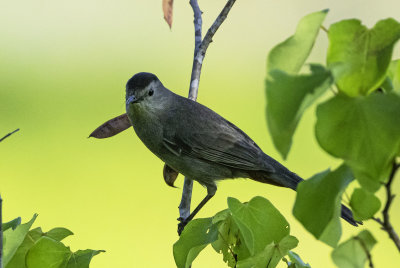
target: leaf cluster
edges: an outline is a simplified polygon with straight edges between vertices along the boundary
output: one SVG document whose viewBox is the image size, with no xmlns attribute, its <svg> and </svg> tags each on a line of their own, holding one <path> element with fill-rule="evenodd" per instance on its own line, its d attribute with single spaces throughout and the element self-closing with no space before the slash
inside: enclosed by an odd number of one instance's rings
<svg viewBox="0 0 400 268">
<path fill-rule="evenodd" d="M 299 23 L 295 34 L 273 48 L 268 55 L 267 64 L 266 94 L 267 100 L 267 122 L 275 146 L 283 158 L 287 158 L 297 126 L 305 110 L 324 96 L 323 101 L 317 103 L 316 113 L 315 136 L 321 148 L 329 154 L 344 161 L 335 171 L 326 170 L 299 184 L 293 214 L 302 223 L 304 227 L 318 239 L 333 247 L 337 246 L 341 236 L 340 214 L 342 194 L 353 179 L 357 181 L 359 186 L 351 193 L 350 204 L 356 221 L 372 219 L 382 205 L 375 194 L 388 180 L 396 159 L 400 154 L 400 67 L 399 60 L 392 60 L 392 54 L 396 43 L 400 38 L 400 23 L 391 18 L 378 21 L 375 26 L 369 29 L 356 19 L 343 20 L 332 24 L 327 31 L 322 25 L 328 11 L 324 10 L 305 16 Z M 332 255 L 335 262 L 339 267 L 359 267 L 363 267 L 373 243 L 368 243 L 374 239 L 369 233 L 360 233 L 359 235 L 339 245 Z M 311 52 L 321 28 L 326 30 L 329 43 L 326 58 L 326 65 L 305 63 Z M 349 246 L 356 255 L 350 258 L 354 260 L 352 266 L 346 260 L 349 256 Z M 364 241 L 363 251 L 358 241 Z"/>
<path fill-rule="evenodd" d="M 54 228 L 47 232 L 43 232 L 40 227 L 35 228 L 31 228 L 38 215 L 36 213 L 28 223 L 21 224 L 21 218 L 17 218 L 9 222 L 2 224 L 4 249 L 3 264 L 4 268 L 88 268 L 92 258 L 96 255 L 105 251 L 101 250 L 93 250 L 89 249 L 72 252 L 69 247 L 65 246 L 61 241 L 65 238 L 73 234 L 71 231 L 65 228 Z"/>
<path fill-rule="evenodd" d="M 280 213 L 267 199 L 258 196 L 253 198 L 247 203 L 242 203 L 238 200 L 234 198 L 228 198 L 228 209 L 219 212 L 214 217 L 194 220 L 189 223 L 184 230 L 179 240 L 175 243 L 173 248 L 175 261 L 178 268 L 185 268 L 189 267 L 197 256 L 207 245 L 211 244 L 214 250 L 223 255 L 223 260 L 227 263 L 229 267 L 246 268 L 276 267 L 281 260 L 287 263 L 288 267 L 297 268 L 309 266 L 301 261 L 298 255 L 290 251 L 297 246 L 299 240 L 290 234 L 290 227 L 287 221 Z M 285 258 L 285 255 L 289 257 L 290 261 Z"/>
</svg>

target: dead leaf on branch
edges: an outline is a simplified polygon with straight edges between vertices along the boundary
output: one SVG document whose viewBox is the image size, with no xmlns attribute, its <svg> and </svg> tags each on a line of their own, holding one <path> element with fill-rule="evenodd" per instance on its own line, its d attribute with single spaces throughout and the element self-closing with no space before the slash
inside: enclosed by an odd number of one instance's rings
<svg viewBox="0 0 400 268">
<path fill-rule="evenodd" d="M 173 185 L 176 179 L 179 174 L 179 173 L 170 167 L 166 164 L 165 163 L 163 170 L 163 176 L 165 181 L 167 185 L 172 187 L 175 188 L 177 187 Z"/>
<path fill-rule="evenodd" d="M 173 0 L 163 0 L 162 2 L 162 6 L 164 15 L 165 22 L 166 21 L 171 29 L 172 26 L 173 14 Z"/>
<path fill-rule="evenodd" d="M 132 126 L 127 115 L 128 114 L 123 114 L 106 122 L 100 126 L 95 130 L 91 133 L 89 137 L 93 137 L 99 139 L 101 139 L 111 137 L 127 129 Z"/>
</svg>

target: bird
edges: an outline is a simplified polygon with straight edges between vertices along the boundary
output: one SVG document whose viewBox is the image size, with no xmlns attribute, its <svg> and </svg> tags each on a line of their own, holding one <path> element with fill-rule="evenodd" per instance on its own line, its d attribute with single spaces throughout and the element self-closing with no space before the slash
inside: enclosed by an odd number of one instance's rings
<svg viewBox="0 0 400 268">
<path fill-rule="evenodd" d="M 155 74 L 145 72 L 141 72 L 131 76 L 126 85 L 126 112 L 136 134 L 148 149 L 165 163 L 168 170 L 182 174 L 188 178 L 198 182 L 207 189 L 207 195 L 186 219 L 182 219 L 178 229 L 178 233 L 182 231 L 185 226 L 215 194 L 217 190 L 217 182 L 225 179 L 242 178 L 247 178 L 264 183 L 296 190 L 297 186 L 303 179 L 299 176 L 262 151 L 260 147 L 243 131 L 235 125 L 204 105 L 176 94 L 165 87 Z M 350 209 L 342 204 L 341 217 L 354 226 L 361 222 L 355 221 Z"/>
</svg>

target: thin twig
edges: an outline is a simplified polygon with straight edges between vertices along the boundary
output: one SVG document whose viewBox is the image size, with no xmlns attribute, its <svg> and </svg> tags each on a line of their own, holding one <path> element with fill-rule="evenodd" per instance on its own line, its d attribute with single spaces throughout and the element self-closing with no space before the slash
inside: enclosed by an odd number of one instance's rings
<svg viewBox="0 0 400 268">
<path fill-rule="evenodd" d="M 16 132 L 19 131 L 19 128 L 7 134 L 3 137 L 0 139 L 0 143 L 2 141 Z"/>
<path fill-rule="evenodd" d="M 395 176 L 396 172 L 400 167 L 400 164 L 395 163 L 394 161 L 391 173 L 388 181 L 385 185 L 386 191 L 386 196 L 387 198 L 385 206 L 382 212 L 383 218 L 383 222 L 381 219 L 377 218 L 372 218 L 381 225 L 383 230 L 387 232 L 389 236 L 393 241 L 400 253 L 400 239 L 398 235 L 394 229 L 390 221 L 389 216 L 389 210 L 393 200 L 395 196 L 391 191 L 391 185 Z"/>
<path fill-rule="evenodd" d="M 321 24 L 320 28 L 327 33 L 329 33 L 329 30 L 325 27 L 322 25 Z"/>
<path fill-rule="evenodd" d="M 374 268 L 374 265 L 372 261 L 372 257 L 367 247 L 362 239 L 356 236 L 356 237 L 353 238 L 357 240 L 357 242 L 358 240 L 365 253 L 367 257 L 369 263 L 369 267 L 372 268 Z"/>
<path fill-rule="evenodd" d="M 194 16 L 195 42 L 194 56 L 188 97 L 194 101 L 196 101 L 197 97 L 201 71 L 203 61 L 208 47 L 211 42 L 214 35 L 220 26 L 226 18 L 229 12 L 236 0 L 229 0 L 213 24 L 209 29 L 206 34 L 206 35 L 202 41 L 202 12 L 199 7 L 197 0 L 190 0 L 190 4 L 193 10 Z M 182 192 L 182 198 L 179 207 L 180 219 L 185 219 L 189 217 L 190 213 L 190 206 L 192 193 L 193 183 L 191 179 L 185 177 L 184 184 Z"/>
<path fill-rule="evenodd" d="M 201 43 L 197 52 L 194 58 L 193 66 L 192 71 L 190 87 L 190 92 L 195 92 L 199 85 L 201 70 L 203 61 L 208 47 L 211 42 L 214 35 L 226 18 L 228 14 L 236 0 L 229 0 L 226 4 L 221 12 L 211 27 L 210 27 Z"/>
</svg>

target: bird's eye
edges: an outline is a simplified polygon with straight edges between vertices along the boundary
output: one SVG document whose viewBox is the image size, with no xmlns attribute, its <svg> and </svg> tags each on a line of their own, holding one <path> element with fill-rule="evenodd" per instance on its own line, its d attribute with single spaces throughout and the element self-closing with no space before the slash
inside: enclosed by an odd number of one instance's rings
<svg viewBox="0 0 400 268">
<path fill-rule="evenodd" d="M 154 94 L 154 90 L 152 89 L 150 89 L 148 95 L 151 96 Z"/>
</svg>

